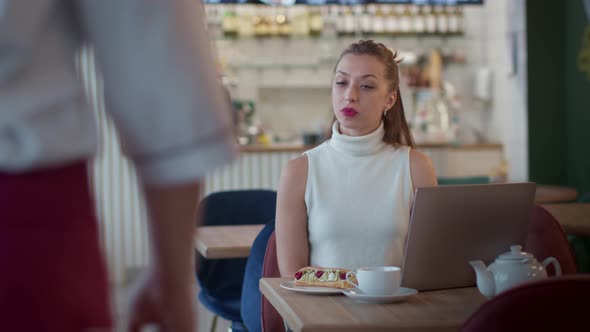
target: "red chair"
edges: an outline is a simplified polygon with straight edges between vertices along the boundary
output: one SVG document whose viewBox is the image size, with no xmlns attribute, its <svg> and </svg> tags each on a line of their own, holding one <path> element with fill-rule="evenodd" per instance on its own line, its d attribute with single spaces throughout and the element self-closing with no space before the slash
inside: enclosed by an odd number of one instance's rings
<svg viewBox="0 0 590 332">
<path fill-rule="evenodd" d="M 588 312 L 587 302 L 590 297 L 590 275 L 572 275 L 568 276 L 549 278 L 535 282 L 527 283 L 504 292 L 485 303 L 474 312 L 461 327 L 461 332 L 476 332 L 501 331 L 505 332 L 540 331 L 587 331 L 589 327 L 587 318 Z"/>
<path fill-rule="evenodd" d="M 542 206 L 534 205 L 531 215 L 531 217 L 525 250 L 535 256 L 540 262 L 551 256 L 557 259 L 561 266 L 562 274 L 570 274 L 577 273 L 577 268 L 574 254 L 565 234 L 561 226 L 555 218 L 546 210 Z M 554 275 L 555 273 L 552 264 L 548 268 L 548 275 Z"/>
<path fill-rule="evenodd" d="M 269 301 L 262 295 L 261 311 L 262 331 L 265 332 L 284 332 L 285 330 L 283 319 Z M 273 231 L 268 241 L 265 254 L 263 266 L 263 278 L 281 277 L 278 265 L 276 249 L 276 241 L 275 234 Z"/>
</svg>

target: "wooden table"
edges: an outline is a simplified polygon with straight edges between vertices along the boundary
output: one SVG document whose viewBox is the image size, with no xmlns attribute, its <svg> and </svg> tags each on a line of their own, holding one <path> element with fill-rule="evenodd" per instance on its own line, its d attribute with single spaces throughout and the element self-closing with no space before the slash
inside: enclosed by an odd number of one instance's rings
<svg viewBox="0 0 590 332">
<path fill-rule="evenodd" d="M 276 309 L 290 327 L 296 332 L 339 331 L 457 331 L 466 319 L 486 300 L 474 287 L 449 290 L 422 292 L 401 303 L 379 304 L 360 302 L 342 295 L 312 295 L 295 292 L 281 288 L 278 284 L 291 279 L 271 278 L 263 278 L 260 282 L 260 289 L 262 293 Z"/>
<path fill-rule="evenodd" d="M 198 228 L 195 235 L 195 247 L 204 258 L 211 259 L 234 258 L 243 258 L 248 257 L 251 247 L 256 237 L 265 225 L 232 225 L 230 226 L 203 226 Z"/>
<path fill-rule="evenodd" d="M 568 202 L 572 202 L 576 200 L 578 196 L 578 191 L 574 188 L 557 186 L 541 185 L 537 185 L 536 188 L 535 199 L 535 203 L 540 204 L 553 203 Z"/>
<path fill-rule="evenodd" d="M 204 226 L 199 228 L 198 233 L 195 237 L 195 245 L 197 250 L 206 258 L 214 259 L 227 258 L 241 258 L 248 257 L 252 244 L 264 225 L 234 225 L 230 226 Z M 563 227 L 567 234 L 586 236 L 590 236 L 590 203 L 571 203 L 567 204 L 542 204 L 558 221 Z"/>
<path fill-rule="evenodd" d="M 569 204 L 543 204 L 542 206 L 552 214 L 562 226 L 567 234 L 586 236 L 590 236 L 590 203 L 571 203 Z"/>
</svg>

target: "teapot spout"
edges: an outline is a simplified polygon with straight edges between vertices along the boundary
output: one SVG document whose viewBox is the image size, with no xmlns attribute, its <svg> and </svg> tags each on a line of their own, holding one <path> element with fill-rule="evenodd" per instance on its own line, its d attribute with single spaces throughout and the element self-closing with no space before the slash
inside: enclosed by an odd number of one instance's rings
<svg viewBox="0 0 590 332">
<path fill-rule="evenodd" d="M 482 294 L 488 298 L 492 298 L 495 294 L 495 283 L 492 272 L 488 269 L 482 261 L 470 261 L 469 263 L 474 269 L 476 273 L 476 281 L 478 289 Z"/>
</svg>

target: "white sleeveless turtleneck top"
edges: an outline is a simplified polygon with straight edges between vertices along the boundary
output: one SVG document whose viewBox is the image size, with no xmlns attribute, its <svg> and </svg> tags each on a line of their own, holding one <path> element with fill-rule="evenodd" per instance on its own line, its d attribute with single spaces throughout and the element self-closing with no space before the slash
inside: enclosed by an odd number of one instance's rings
<svg viewBox="0 0 590 332">
<path fill-rule="evenodd" d="M 340 134 L 338 122 L 334 122 L 332 138 L 315 148 L 305 152 L 308 158 L 308 175 L 305 196 L 308 218 L 308 230 L 310 249 L 310 264 L 316 266 L 356 269 L 361 267 L 391 265 L 401 267 L 413 199 L 413 187 L 410 172 L 409 154 L 410 148 L 402 146 L 396 148 L 383 142 L 384 129 L 383 124 L 373 132 L 365 136 L 353 137 Z"/>
</svg>

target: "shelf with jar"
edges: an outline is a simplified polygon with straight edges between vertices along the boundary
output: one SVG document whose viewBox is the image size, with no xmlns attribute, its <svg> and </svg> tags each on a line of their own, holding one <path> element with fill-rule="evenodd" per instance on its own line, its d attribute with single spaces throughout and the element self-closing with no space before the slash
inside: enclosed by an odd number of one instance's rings
<svg viewBox="0 0 590 332">
<path fill-rule="evenodd" d="M 402 73 L 406 78 L 408 88 L 412 94 L 412 102 L 413 106 L 408 121 L 416 142 L 425 142 L 456 143 L 460 126 L 461 97 L 454 86 L 449 82 L 443 80 L 443 69 L 445 65 L 445 58 L 440 50 L 433 49 L 427 58 L 423 58 L 414 65 L 402 68 Z"/>
<path fill-rule="evenodd" d="M 246 56 L 237 57 L 228 61 L 224 62 L 224 67 L 231 70 L 250 69 L 270 70 L 275 69 L 282 69 L 286 70 L 299 69 L 309 69 L 316 70 L 324 68 L 332 69 L 338 59 L 337 55 L 310 55 L 305 57 L 297 56 L 288 57 L 284 56 L 279 57 L 273 56 L 258 56 L 254 57 Z M 407 77 L 412 87 L 428 87 L 430 84 L 424 74 L 424 70 L 428 63 L 428 59 L 432 50 L 436 49 L 443 61 L 443 67 L 451 65 L 463 65 L 467 64 L 466 54 L 464 49 L 459 47 L 452 47 L 434 48 L 430 47 L 420 51 L 397 50 L 398 57 L 403 60 L 400 64 L 401 74 Z"/>
<path fill-rule="evenodd" d="M 362 37 L 417 37 L 424 36 L 451 37 L 464 35 L 464 15 L 462 6 L 377 4 L 342 6 L 333 5 L 327 6 L 266 6 L 243 4 L 227 4 L 213 5 L 205 5 L 209 32 L 213 39 L 245 38 L 336 38 L 349 36 Z"/>
</svg>

